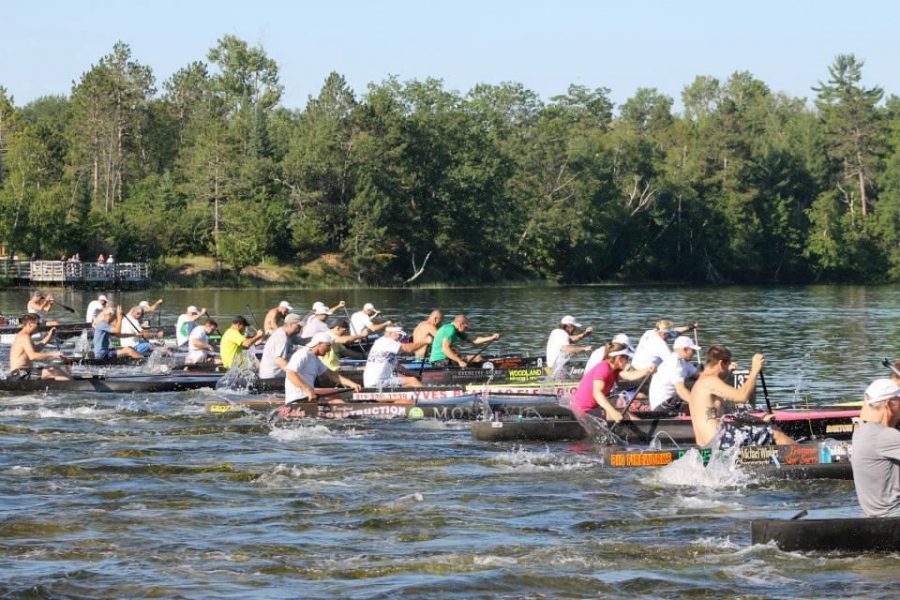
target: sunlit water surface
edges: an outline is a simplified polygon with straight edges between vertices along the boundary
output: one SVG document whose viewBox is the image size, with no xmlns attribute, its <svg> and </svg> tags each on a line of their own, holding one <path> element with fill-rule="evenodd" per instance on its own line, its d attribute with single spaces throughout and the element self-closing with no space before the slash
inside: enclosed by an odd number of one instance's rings
<svg viewBox="0 0 900 600">
<path fill-rule="evenodd" d="M 613 471 L 605 467 L 592 444 L 494 444 L 471 441 L 466 423 L 410 422 L 314 422 L 274 429 L 259 415 L 226 420 L 204 414 L 203 406 L 218 394 L 205 390 L 180 394 L 0 396 L 0 584 L 4 597 L 185 597 L 189 598 L 446 597 L 739 596 L 775 598 L 896 597 L 898 557 L 787 553 L 749 543 L 749 518 L 790 515 L 804 507 L 819 516 L 857 516 L 853 484 L 833 481 L 764 482 L 745 475 L 714 477 L 680 465 L 665 471 Z M 869 380 L 884 373 L 878 359 L 900 355 L 895 336 L 900 320 L 900 287 L 709 288 L 687 290 L 673 287 L 400 291 L 193 291 L 128 293 L 118 299 L 128 304 L 161 296 L 166 300 L 162 321 L 170 322 L 189 304 L 205 305 L 222 320 L 251 306 L 260 320 L 263 309 L 285 298 L 306 309 L 318 298 L 330 304 L 342 298 L 355 307 L 368 301 L 410 327 L 432 307 L 468 311 L 478 332 L 503 332 L 496 351 L 540 354 L 555 320 L 567 313 L 596 328 L 595 341 L 623 331 L 636 336 L 659 318 L 701 321 L 699 343 L 726 342 L 744 364 L 755 350 L 766 354 L 772 400 L 822 402 L 840 398 L 858 398 Z M 10 314 L 24 306 L 26 292 L 0 291 L 0 310 Z M 58 296 L 81 312 L 91 296 L 69 291 Z"/>
</svg>

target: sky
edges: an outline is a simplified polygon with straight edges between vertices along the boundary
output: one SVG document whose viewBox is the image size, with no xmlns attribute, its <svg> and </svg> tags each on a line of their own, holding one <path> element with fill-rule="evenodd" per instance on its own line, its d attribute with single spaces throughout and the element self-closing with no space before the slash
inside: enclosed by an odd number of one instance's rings
<svg viewBox="0 0 900 600">
<path fill-rule="evenodd" d="M 726 79 L 734 71 L 748 71 L 775 91 L 808 98 L 815 96 L 810 88 L 828 77 L 827 69 L 837 53 L 852 53 L 865 61 L 863 84 L 882 86 L 888 94 L 900 94 L 900 34 L 900 2 L 861 0 L 753 0 L 607 1 L 455 0 L 451 2 L 390 0 L 346 1 L 206 0 L 1 0 L 0 11 L 0 83 L 20 106 L 47 94 L 69 94 L 72 84 L 120 40 L 130 45 L 134 59 L 153 68 L 157 86 L 190 61 L 202 60 L 222 35 L 232 34 L 263 48 L 279 65 L 284 107 L 302 109 L 310 95 L 315 96 L 331 70 L 342 74 L 357 94 L 364 93 L 367 85 L 394 75 L 402 79 L 442 78 L 446 88 L 465 93 L 478 83 L 519 82 L 546 100 L 575 84 L 590 88 L 607 87 L 617 105 L 625 101 L 640 87 L 653 87 L 674 98 L 678 109 L 681 90 L 700 74 Z"/>
</svg>

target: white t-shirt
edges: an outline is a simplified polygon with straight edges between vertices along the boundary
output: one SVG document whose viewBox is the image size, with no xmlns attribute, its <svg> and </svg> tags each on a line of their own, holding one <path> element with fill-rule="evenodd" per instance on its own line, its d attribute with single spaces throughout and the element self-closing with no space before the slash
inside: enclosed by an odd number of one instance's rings
<svg viewBox="0 0 900 600">
<path fill-rule="evenodd" d="M 633 367 L 637 369 L 645 369 L 652 365 L 659 366 L 672 352 L 665 341 L 659 335 L 656 329 L 646 331 L 642 336 L 638 344 L 631 362 Z"/>
<path fill-rule="evenodd" d="M 591 353 L 585 367 L 584 372 L 587 373 L 595 366 L 605 359 L 606 355 L 606 345 L 604 344 L 598 348 Z"/>
<path fill-rule="evenodd" d="M 121 331 L 122 334 L 133 334 L 140 333 L 143 329 L 136 318 L 129 315 L 125 315 L 122 320 Z M 134 336 L 120 337 L 120 345 L 123 347 L 133 347 L 144 340 L 141 338 Z"/>
<path fill-rule="evenodd" d="M 363 376 L 364 387 L 378 387 L 388 381 L 392 376 L 398 360 L 398 354 L 401 349 L 401 342 L 388 337 L 381 337 L 374 342 L 369 352 Z"/>
<path fill-rule="evenodd" d="M 191 320 L 188 314 L 183 314 L 178 317 L 175 328 L 176 334 L 176 341 L 178 346 L 183 346 L 187 344 L 190 335 L 194 328 L 198 326 L 197 319 Z"/>
<path fill-rule="evenodd" d="M 326 322 L 313 315 L 304 327 L 301 333 L 301 338 L 311 338 L 318 333 L 324 332 L 328 332 L 329 328 Z"/>
<path fill-rule="evenodd" d="M 279 327 L 270 336 L 264 346 L 259 366 L 259 377 L 265 379 L 269 379 L 277 377 L 283 374 L 282 369 L 276 361 L 278 357 L 288 360 L 292 352 L 292 344 L 283 327 Z"/>
<path fill-rule="evenodd" d="M 556 328 L 551 333 L 548 339 L 546 350 L 546 363 L 549 368 L 553 369 L 557 367 L 557 362 L 563 353 L 562 348 L 571 343 L 569 334 L 563 328 Z"/>
<path fill-rule="evenodd" d="M 311 387 L 315 386 L 315 378 L 329 370 L 309 348 L 302 346 L 291 357 L 287 366 L 287 370 L 296 372 L 302 381 Z M 307 398 L 307 394 L 303 389 L 294 385 L 291 381 L 286 375 L 285 380 L 285 403 Z"/>
<path fill-rule="evenodd" d="M 672 352 L 658 367 L 651 380 L 649 388 L 649 402 L 652 409 L 656 409 L 669 400 L 677 397 L 676 385 L 695 375 L 698 371 L 696 366 Z"/>
<path fill-rule="evenodd" d="M 363 330 L 367 329 L 371 330 L 373 323 L 368 314 L 364 311 L 358 311 L 351 316 L 350 327 L 350 331 L 352 335 L 357 335 L 361 334 Z"/>
<path fill-rule="evenodd" d="M 203 344 L 208 344 L 208 335 L 204 327 L 195 327 L 190 334 L 188 344 L 189 351 L 185 359 L 185 364 L 196 364 L 204 362 L 208 356 L 208 351 L 204 349 L 196 348 L 193 343 L 196 340 Z"/>
<path fill-rule="evenodd" d="M 94 300 L 89 303 L 86 311 L 85 320 L 87 324 L 93 324 L 93 322 L 97 316 L 104 308 L 103 304 L 98 300 Z"/>
</svg>

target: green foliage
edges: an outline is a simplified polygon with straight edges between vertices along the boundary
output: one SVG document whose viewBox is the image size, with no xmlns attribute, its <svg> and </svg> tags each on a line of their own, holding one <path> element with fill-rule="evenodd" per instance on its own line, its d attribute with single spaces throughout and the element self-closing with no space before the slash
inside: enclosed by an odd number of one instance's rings
<svg viewBox="0 0 900 600">
<path fill-rule="evenodd" d="M 79 252 L 84 256 L 114 252 L 118 259 L 164 263 L 167 257 L 207 252 L 236 273 L 269 257 L 291 262 L 337 253 L 335 272 L 349 270 L 358 283 L 400 285 L 410 281 L 472 283 L 533 278 L 567 282 L 626 280 L 737 281 L 900 281 L 900 99 L 862 84 L 862 60 L 839 54 L 816 89 L 815 110 L 802 99 L 777 94 L 747 71 L 721 78 L 700 75 L 682 90 L 683 114 L 673 114 L 673 100 L 652 88 L 641 88 L 616 109 L 606 88 L 575 86 L 545 102 L 520 84 L 478 85 L 463 95 L 437 79 L 403 81 L 390 77 L 357 95 L 340 74 L 331 72 L 303 109 L 280 107 L 282 91 L 277 63 L 263 49 L 226 34 L 201 61 L 190 62 L 164 82 L 157 96 L 154 76 L 121 41 L 77 79 L 69 97 L 46 97 L 17 108 L 6 90 L 0 87 L 0 237 L 14 252 L 52 257 Z"/>
</svg>

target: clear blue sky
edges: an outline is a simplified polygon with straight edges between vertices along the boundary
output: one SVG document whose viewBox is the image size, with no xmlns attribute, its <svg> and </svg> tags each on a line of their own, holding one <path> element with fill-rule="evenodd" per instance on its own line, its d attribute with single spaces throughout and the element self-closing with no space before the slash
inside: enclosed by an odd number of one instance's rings
<svg viewBox="0 0 900 600">
<path fill-rule="evenodd" d="M 475 83 L 520 82 L 545 99 L 565 91 L 571 82 L 589 87 L 609 87 L 617 104 L 625 100 L 639 87 L 654 87 L 678 100 L 682 88 L 700 74 L 725 78 L 736 70 L 748 70 L 775 90 L 811 98 L 810 87 L 825 77 L 835 54 L 853 52 L 865 61 L 864 84 L 883 86 L 888 94 L 900 93 L 900 34 L 900 3 L 887 1 L 693 0 L 535 2 L 528 0 L 381 1 L 169 0 L 4 0 L 0 5 L 0 82 L 20 105 L 45 94 L 68 94 L 72 83 L 120 39 L 131 46 L 135 59 L 153 68 L 158 84 L 192 60 L 205 60 L 206 52 L 225 33 L 262 45 L 279 66 L 285 107 L 302 108 L 330 71 L 341 72 L 359 95 L 368 84 L 394 74 L 403 79 L 438 77 L 450 88 L 466 93 Z"/>
</svg>

